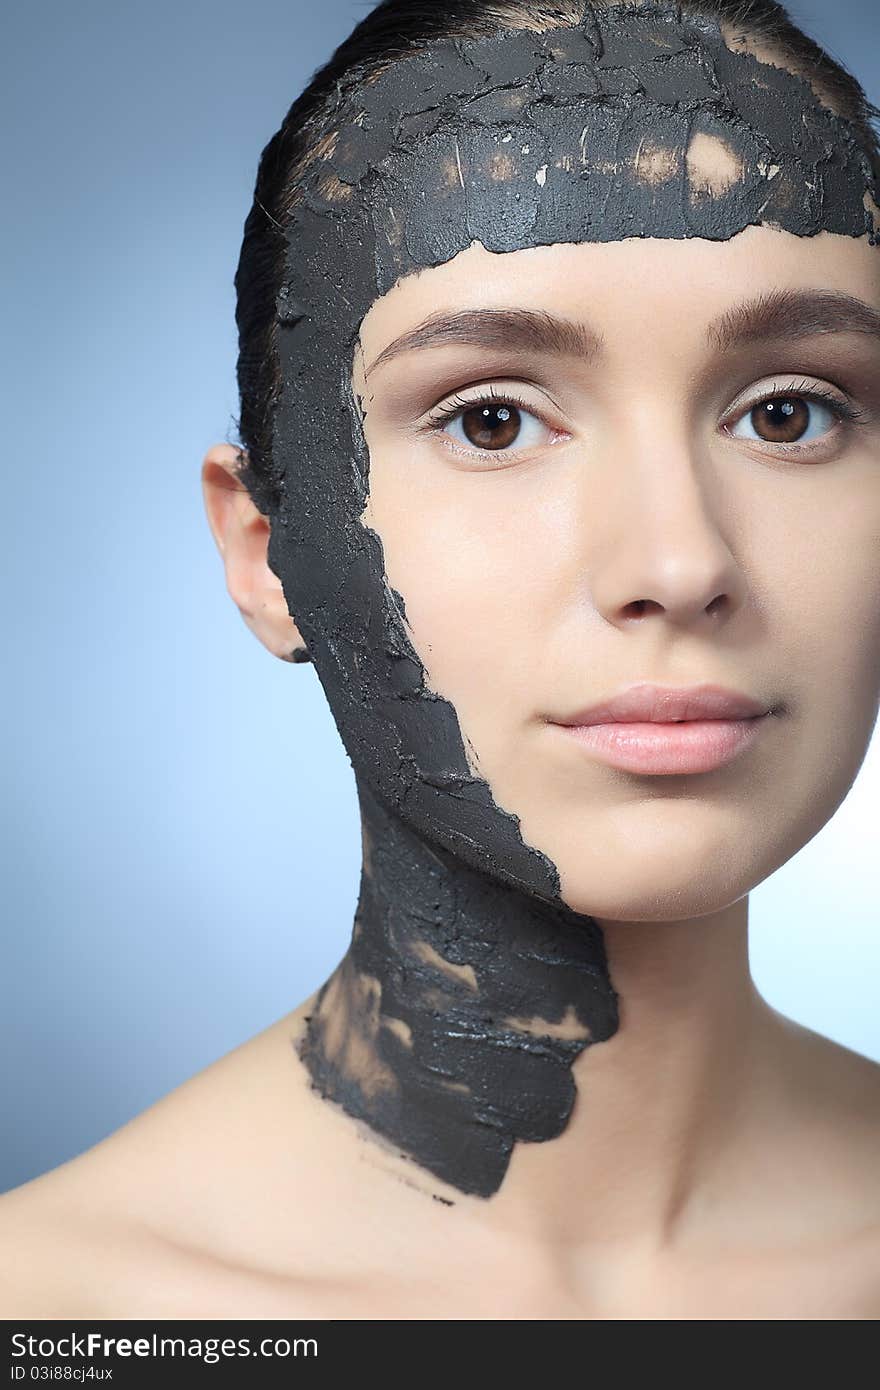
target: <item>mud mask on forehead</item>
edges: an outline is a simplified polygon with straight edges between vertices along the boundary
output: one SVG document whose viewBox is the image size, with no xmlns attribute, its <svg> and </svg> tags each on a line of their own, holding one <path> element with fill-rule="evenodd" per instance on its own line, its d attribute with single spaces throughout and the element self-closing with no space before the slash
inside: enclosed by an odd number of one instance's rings
<svg viewBox="0 0 880 1390">
<path fill-rule="evenodd" d="M 561 242 L 608 241 L 637 236 L 725 240 L 762 221 L 804 237 L 824 230 L 875 239 L 869 203 L 877 201 L 872 165 L 853 125 L 822 106 L 806 81 L 727 47 L 716 22 L 672 8 L 646 14 L 626 9 L 590 14 L 583 22 L 542 33 L 518 29 L 475 41 L 440 41 L 394 64 L 360 91 L 328 154 L 309 166 L 289 233 L 285 278 L 276 303 L 281 385 L 274 416 L 273 465 L 278 509 L 272 518 L 269 560 L 309 649 L 355 771 L 364 822 L 364 871 L 352 945 L 343 966 L 323 989 L 303 1053 L 318 1088 L 457 1188 L 486 1196 L 499 1187 L 515 1140 L 545 1141 L 563 1130 L 576 1095 L 570 1065 L 588 1044 L 610 1037 L 617 1026 L 616 1002 L 598 926 L 563 904 L 556 865 L 520 835 L 518 818 L 495 803 L 490 785 L 471 771 L 455 706 L 430 689 L 406 617 L 405 599 L 386 582 L 380 536 L 360 523 L 369 488 L 369 458 L 350 378 L 359 327 L 371 304 L 403 276 L 447 261 L 476 241 L 496 253 Z M 322 1024 L 333 1007 L 345 1012 L 351 1030 L 334 1049 Z M 726 177 L 701 173 L 700 149 L 719 155 Z"/>
</svg>

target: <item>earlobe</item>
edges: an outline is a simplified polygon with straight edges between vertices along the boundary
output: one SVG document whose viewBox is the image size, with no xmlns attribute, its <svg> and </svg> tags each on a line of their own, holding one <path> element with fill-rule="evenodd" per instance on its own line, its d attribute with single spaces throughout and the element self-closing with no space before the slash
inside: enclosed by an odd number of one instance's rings
<svg viewBox="0 0 880 1390">
<path fill-rule="evenodd" d="M 289 612 L 280 582 L 269 566 L 267 558 L 270 524 L 254 503 L 238 474 L 247 456 L 233 445 L 213 445 L 205 455 L 201 475 L 204 501 L 208 522 L 225 567 L 227 589 L 246 623 L 269 651 L 287 661 L 302 661 L 310 658 L 294 655 L 298 651 L 305 651 L 305 644 Z"/>
</svg>

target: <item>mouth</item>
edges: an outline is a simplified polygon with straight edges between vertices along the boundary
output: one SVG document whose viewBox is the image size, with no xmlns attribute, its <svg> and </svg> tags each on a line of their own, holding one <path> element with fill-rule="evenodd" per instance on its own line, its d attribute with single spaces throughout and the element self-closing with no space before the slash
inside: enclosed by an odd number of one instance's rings
<svg viewBox="0 0 880 1390">
<path fill-rule="evenodd" d="M 573 739 L 592 757 L 622 770 L 649 775 L 691 774 L 711 771 L 729 763 L 756 743 L 771 716 L 771 712 L 743 718 L 692 719 L 668 722 L 617 722 L 555 725 L 563 735 Z"/>
</svg>

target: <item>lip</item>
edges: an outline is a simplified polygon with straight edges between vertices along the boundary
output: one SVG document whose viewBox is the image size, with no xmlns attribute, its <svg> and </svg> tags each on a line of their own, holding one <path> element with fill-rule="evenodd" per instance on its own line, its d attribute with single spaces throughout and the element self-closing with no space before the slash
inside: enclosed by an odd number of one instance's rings
<svg viewBox="0 0 880 1390">
<path fill-rule="evenodd" d="M 612 723 L 671 722 L 689 720 L 736 720 L 754 717 L 768 713 L 770 706 L 743 693 L 708 683 L 689 687 L 665 687 L 646 682 L 641 682 L 628 687 L 607 699 L 556 722 L 568 726 L 579 726 Z"/>
<path fill-rule="evenodd" d="M 670 775 L 711 771 L 733 760 L 753 744 L 774 708 L 743 693 L 708 684 L 685 688 L 662 687 L 642 682 L 563 720 L 552 721 L 599 760 L 627 771 L 652 775 Z"/>
</svg>

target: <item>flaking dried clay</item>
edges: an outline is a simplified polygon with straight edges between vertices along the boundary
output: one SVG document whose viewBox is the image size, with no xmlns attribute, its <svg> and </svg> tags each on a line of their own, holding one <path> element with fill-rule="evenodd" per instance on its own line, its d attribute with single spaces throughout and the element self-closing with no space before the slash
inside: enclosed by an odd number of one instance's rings
<svg viewBox="0 0 880 1390">
<path fill-rule="evenodd" d="M 561 901 L 555 864 L 521 839 L 519 819 L 496 804 L 489 784 L 471 772 L 454 706 L 429 688 L 406 621 L 405 599 L 386 582 L 380 537 L 360 522 L 368 491 L 369 458 L 350 378 L 359 325 L 373 302 L 409 273 L 446 262 L 476 241 L 496 253 L 561 242 L 609 241 L 638 236 L 724 240 L 761 221 L 805 237 L 823 230 L 875 239 L 876 177 L 854 126 L 825 108 L 806 80 L 727 47 L 716 22 L 669 7 L 661 12 L 599 11 L 580 24 L 542 33 L 514 30 L 486 40 L 440 42 L 393 64 L 340 108 L 337 128 L 307 172 L 290 229 L 285 280 L 276 305 L 282 387 L 274 419 L 273 478 L 256 500 L 272 518 L 269 560 L 311 654 L 355 772 L 364 825 L 365 863 L 350 950 L 319 994 L 300 1052 L 316 1089 L 408 1157 L 461 1192 L 488 1196 L 499 1189 L 515 1142 L 546 1142 L 564 1130 L 576 1096 L 570 1065 L 585 1048 L 610 1037 L 618 1026 L 617 1002 L 598 925 Z"/>
</svg>

